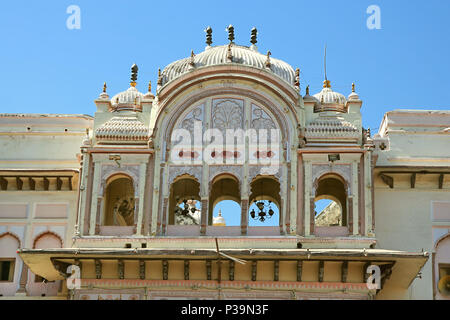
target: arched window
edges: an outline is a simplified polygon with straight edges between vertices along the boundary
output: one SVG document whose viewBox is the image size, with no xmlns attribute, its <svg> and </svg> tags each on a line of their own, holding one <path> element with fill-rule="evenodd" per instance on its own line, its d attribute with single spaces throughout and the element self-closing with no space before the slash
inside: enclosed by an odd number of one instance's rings
<svg viewBox="0 0 450 320">
<path fill-rule="evenodd" d="M 440 300 L 450 300 L 450 234 L 446 234 L 448 235 L 443 237 L 436 243 L 434 262 L 433 266 L 435 274 L 435 278 L 436 294 L 435 299 Z"/>
<path fill-rule="evenodd" d="M 200 184 L 196 179 L 188 175 L 184 175 L 177 178 L 172 184 L 170 188 L 169 209 L 169 225 L 200 225 L 201 213 Z"/>
<path fill-rule="evenodd" d="M 107 182 L 104 205 L 104 215 L 103 225 L 108 226 L 133 226 L 135 223 L 135 192 L 132 178 L 126 175 L 118 174 L 109 178 Z"/>
<path fill-rule="evenodd" d="M 240 226 L 241 222 L 241 200 L 239 180 L 234 176 L 230 174 L 221 174 L 212 181 L 210 197 L 209 198 L 209 206 L 208 225 L 213 225 L 213 218 L 218 218 L 219 210 L 220 210 L 227 226 Z"/>
<path fill-rule="evenodd" d="M 280 206 L 281 202 L 280 191 L 280 183 L 273 177 L 257 176 L 252 182 L 250 186 L 251 193 L 249 200 L 249 226 L 279 226 L 280 222 Z"/>
<path fill-rule="evenodd" d="M 7 296 L 13 296 L 17 290 L 17 286 L 16 284 L 19 278 L 19 261 L 18 256 L 16 252 L 20 246 L 20 242 L 16 237 L 8 233 L 0 235 L 0 294 Z"/>
<path fill-rule="evenodd" d="M 348 232 L 347 223 L 347 195 L 345 181 L 339 176 L 332 174 L 328 174 L 319 179 L 316 186 L 314 216 L 315 234 L 321 236 L 343 235 Z M 335 228 L 334 231 L 330 231 L 329 227 L 345 227 L 339 229 Z"/>
</svg>

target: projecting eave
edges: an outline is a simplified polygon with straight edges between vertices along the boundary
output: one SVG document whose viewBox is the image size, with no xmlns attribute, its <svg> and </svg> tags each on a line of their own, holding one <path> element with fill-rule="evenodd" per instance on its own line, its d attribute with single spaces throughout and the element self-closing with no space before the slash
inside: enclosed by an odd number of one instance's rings
<svg viewBox="0 0 450 320">
<path fill-rule="evenodd" d="M 220 251 L 226 255 L 245 260 L 272 259 L 276 260 L 331 261 L 355 261 L 378 264 L 388 263 L 393 266 L 389 284 L 407 289 L 429 258 L 428 252 L 412 252 L 378 249 L 225 249 Z M 112 260 L 125 259 L 133 260 L 182 259 L 198 260 L 213 259 L 217 256 L 217 251 L 213 249 L 116 249 L 91 248 L 87 249 L 72 248 L 56 249 L 22 249 L 17 252 L 33 273 L 37 274 L 51 281 L 64 279 L 63 270 L 58 271 L 55 266 L 67 266 L 75 263 L 75 260 L 91 259 L 108 259 Z"/>
</svg>

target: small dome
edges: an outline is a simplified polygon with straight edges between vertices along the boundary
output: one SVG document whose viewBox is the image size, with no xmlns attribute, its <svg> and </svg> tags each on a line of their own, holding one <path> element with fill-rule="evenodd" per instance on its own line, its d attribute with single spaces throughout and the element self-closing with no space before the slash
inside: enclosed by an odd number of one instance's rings
<svg viewBox="0 0 450 320">
<path fill-rule="evenodd" d="M 329 79 L 324 81 L 323 89 L 318 93 L 313 96 L 318 100 L 320 104 L 315 112 L 328 111 L 334 111 L 345 112 L 345 106 L 347 101 L 344 95 L 337 92 L 334 92 L 331 88 Z"/>
<path fill-rule="evenodd" d="M 221 210 L 219 210 L 218 215 L 217 217 L 213 217 L 213 226 L 226 226 L 226 224 L 225 220 L 222 215 L 221 212 Z"/>
<path fill-rule="evenodd" d="M 270 67 L 266 66 L 267 59 L 267 55 L 257 52 L 254 47 L 239 46 L 233 43 L 226 45 L 212 47 L 207 47 L 207 50 L 187 58 L 176 61 L 168 65 L 162 72 L 160 85 L 163 86 L 184 74 L 195 69 L 217 65 L 236 64 L 252 67 L 271 72 L 278 76 L 292 86 L 294 85 L 295 75 L 294 69 L 287 63 L 278 59 L 270 58 Z M 230 45 L 232 58 L 230 63 L 228 58 L 229 54 L 229 47 Z"/>
<path fill-rule="evenodd" d="M 140 104 L 144 96 L 144 94 L 140 92 L 132 85 L 127 90 L 117 94 L 111 99 L 111 103 L 114 109 L 118 110 L 131 109 L 136 109 Z"/>
</svg>

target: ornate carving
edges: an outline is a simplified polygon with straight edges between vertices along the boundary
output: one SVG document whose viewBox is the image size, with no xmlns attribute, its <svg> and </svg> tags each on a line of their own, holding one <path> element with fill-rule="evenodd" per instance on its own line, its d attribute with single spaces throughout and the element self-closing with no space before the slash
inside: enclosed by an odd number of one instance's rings
<svg viewBox="0 0 450 320">
<path fill-rule="evenodd" d="M 199 122 L 202 126 L 204 118 L 203 114 L 204 106 L 203 104 L 197 107 L 194 107 L 192 111 L 188 113 L 180 123 L 178 127 L 189 131 L 191 135 L 191 139 L 193 139 L 194 135 L 194 126 L 196 122 Z"/>
<path fill-rule="evenodd" d="M 281 166 L 249 166 L 248 183 L 249 184 L 252 182 L 255 177 L 259 175 L 264 176 L 273 176 L 279 180 L 280 186 L 282 186 L 284 182 L 284 176 L 283 171 Z"/>
<path fill-rule="evenodd" d="M 227 165 L 229 166 L 222 166 L 218 165 L 220 166 L 210 166 L 209 169 L 209 182 L 213 182 L 211 181 L 218 175 L 224 173 L 230 173 L 234 175 L 238 178 L 239 182 L 242 183 L 242 173 L 243 167 L 238 165 L 233 166 Z"/>
<path fill-rule="evenodd" d="M 336 173 L 342 176 L 346 182 L 347 186 L 347 195 L 351 195 L 352 190 L 351 186 L 352 176 L 351 164 L 312 164 L 312 169 L 313 193 L 314 195 L 317 187 L 318 179 L 326 173 Z"/>
<path fill-rule="evenodd" d="M 143 280 L 145 279 L 145 260 L 139 260 L 139 269 L 140 279 Z"/>
<path fill-rule="evenodd" d="M 202 166 L 170 166 L 169 169 L 169 184 L 172 184 L 175 179 L 179 176 L 184 175 L 182 174 L 187 174 L 194 177 L 200 184 L 202 180 Z"/>
<path fill-rule="evenodd" d="M 236 99 L 218 99 L 213 101 L 212 116 L 212 127 L 221 130 L 225 135 L 226 129 L 234 129 L 243 128 L 243 101 Z"/>
<path fill-rule="evenodd" d="M 211 264 L 212 264 L 211 260 L 207 260 L 206 263 L 207 279 L 207 280 L 211 280 Z"/>
<path fill-rule="evenodd" d="M 123 260 L 119 260 L 118 263 L 118 271 L 119 279 L 124 279 L 124 262 Z"/>
<path fill-rule="evenodd" d="M 277 127 L 275 123 L 272 119 L 264 110 L 257 106 L 253 104 L 252 105 L 252 111 L 251 128 L 257 129 L 257 130 L 261 129 L 265 129 L 269 130 L 272 129 L 276 129 Z M 268 139 L 269 142 L 271 140 L 269 139 Z M 270 138 L 270 134 L 269 137 Z"/>
<path fill-rule="evenodd" d="M 96 279 L 101 279 L 102 275 L 102 265 L 100 260 L 99 259 L 95 259 L 95 267 Z"/>
<path fill-rule="evenodd" d="M 189 260 L 184 260 L 184 280 L 189 280 Z"/>
<path fill-rule="evenodd" d="M 168 260 L 162 260 L 163 268 L 163 280 L 168 280 L 168 273 L 169 265 Z"/>
<path fill-rule="evenodd" d="M 252 262 L 252 281 L 256 281 L 257 273 L 257 261 L 255 260 L 253 261 Z"/>
<path fill-rule="evenodd" d="M 139 165 L 122 165 L 120 168 L 116 165 L 108 164 L 104 164 L 101 168 L 101 179 L 100 194 L 104 194 L 105 189 L 106 185 L 106 181 L 110 176 L 114 174 L 123 173 L 129 175 L 133 180 L 133 185 L 135 193 L 135 197 L 138 197 L 139 188 L 138 187 L 140 175 Z"/>
<path fill-rule="evenodd" d="M 234 275 L 235 265 L 233 260 L 230 260 L 229 263 L 229 279 L 230 281 L 234 281 Z"/>
</svg>

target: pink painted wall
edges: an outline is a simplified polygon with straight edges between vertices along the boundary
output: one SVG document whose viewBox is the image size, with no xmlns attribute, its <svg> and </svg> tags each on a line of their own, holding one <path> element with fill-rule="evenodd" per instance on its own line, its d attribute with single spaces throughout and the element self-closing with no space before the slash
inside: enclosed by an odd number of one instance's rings
<svg viewBox="0 0 450 320">
<path fill-rule="evenodd" d="M 439 280 L 439 263 L 441 263 L 450 264 L 450 235 L 449 235 L 438 243 L 438 245 L 436 249 L 435 260 L 435 281 L 436 289 Z M 436 290 L 436 299 L 443 299 L 450 300 L 450 295 L 448 296 L 442 296 L 437 288 Z"/>
<path fill-rule="evenodd" d="M 0 293 L 4 296 L 14 296 L 17 290 L 20 277 L 21 266 L 22 266 L 21 260 L 17 253 L 20 246 L 19 241 L 14 237 L 10 235 L 0 236 L 0 258 L 15 258 L 16 260 L 15 264 L 14 277 L 14 282 L 0 282 Z"/>
<path fill-rule="evenodd" d="M 28 273 L 28 278 L 27 289 L 28 295 L 35 296 L 40 296 L 44 294 L 47 296 L 56 296 L 58 291 L 59 286 L 61 285 L 61 281 L 49 282 L 50 283 L 35 282 L 35 275 L 30 270 Z M 45 234 L 39 237 L 35 244 L 35 249 L 57 248 L 61 248 L 62 244 L 60 239 L 54 235 L 49 233 L 50 234 Z"/>
</svg>

